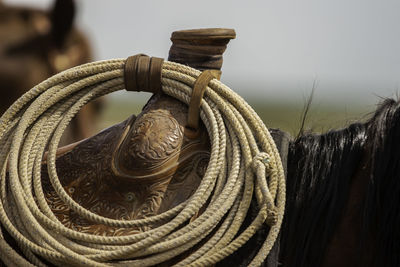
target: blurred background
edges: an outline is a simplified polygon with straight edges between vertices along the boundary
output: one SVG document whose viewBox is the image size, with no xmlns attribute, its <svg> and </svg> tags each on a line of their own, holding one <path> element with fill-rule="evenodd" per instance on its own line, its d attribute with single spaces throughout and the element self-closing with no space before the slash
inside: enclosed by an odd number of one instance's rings
<svg viewBox="0 0 400 267">
<path fill-rule="evenodd" d="M 399 89 L 400 65 L 400 28 L 400 1 L 339 0 L 333 1 L 314 0 L 292 1 L 225 1 L 203 0 L 199 2 L 183 0 L 156 1 L 100 0 L 77 0 L 75 25 L 85 33 L 91 45 L 94 60 L 121 58 L 140 53 L 167 58 L 170 45 L 170 34 L 176 30 L 213 27 L 234 28 L 238 37 L 230 42 L 224 56 L 222 81 L 245 98 L 255 109 L 269 127 L 285 129 L 295 135 L 299 128 L 304 107 L 314 87 L 312 106 L 306 120 L 306 130 L 323 131 L 344 126 L 356 120 L 365 119 L 383 97 L 397 97 Z M 99 129 L 123 120 L 132 113 L 138 113 L 148 98 L 148 94 L 120 92 L 110 96 L 106 102 Z M 5 4 L 33 6 L 42 9 L 49 9 L 53 2 L 49 0 L 3 0 Z"/>
</svg>

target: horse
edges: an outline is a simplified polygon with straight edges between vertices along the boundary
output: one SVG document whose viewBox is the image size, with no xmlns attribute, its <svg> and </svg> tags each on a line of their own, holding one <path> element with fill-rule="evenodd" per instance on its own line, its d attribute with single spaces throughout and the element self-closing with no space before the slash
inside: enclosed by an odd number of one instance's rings
<svg viewBox="0 0 400 267">
<path fill-rule="evenodd" d="M 284 220 L 276 253 L 270 259 L 270 266 L 322 266 L 326 267 L 341 266 L 400 266 L 400 238 L 400 152 L 397 140 L 400 133 L 400 100 L 386 99 L 379 106 L 370 119 L 362 123 L 354 123 L 342 129 L 332 130 L 322 134 L 312 133 L 303 134 L 293 140 L 288 141 L 287 168 L 287 199 Z M 216 266 L 246 266 L 255 248 L 259 246 L 267 227 L 263 228 L 251 239 L 247 245 Z"/>
<path fill-rule="evenodd" d="M 57 0 L 51 10 L 47 11 L 24 7 L 13 7 L 0 2 L 0 111 L 1 115 L 15 100 L 35 85 L 53 75 L 71 67 L 90 62 L 92 58 L 89 42 L 83 34 L 73 26 L 75 7 L 73 0 Z M 103 105 L 103 100 L 98 100 L 84 107 L 72 122 L 63 139 L 62 144 L 68 144 L 90 136 L 97 130 L 95 121 Z"/>
<path fill-rule="evenodd" d="M 366 123 L 355 123 L 346 128 L 320 135 L 310 134 L 302 136 L 291 144 L 288 159 L 288 172 L 287 181 L 288 189 L 287 214 L 282 233 L 283 239 L 282 258 L 287 259 L 289 265 L 304 266 L 400 266 L 399 250 L 400 218 L 399 214 L 400 200 L 399 189 L 400 161 L 399 146 L 397 139 L 400 133 L 400 102 L 392 99 L 388 99 L 382 102 L 372 117 Z"/>
</svg>

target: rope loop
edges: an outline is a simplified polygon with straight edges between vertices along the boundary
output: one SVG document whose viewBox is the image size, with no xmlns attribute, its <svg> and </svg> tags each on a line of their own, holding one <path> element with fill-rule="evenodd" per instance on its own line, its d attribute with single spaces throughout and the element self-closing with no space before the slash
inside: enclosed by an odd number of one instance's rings
<svg viewBox="0 0 400 267">
<path fill-rule="evenodd" d="M 189 105 L 188 110 L 188 116 L 185 133 L 186 136 L 192 139 L 198 137 L 198 131 L 200 115 L 200 107 L 206 88 L 211 80 L 215 78 L 216 79 L 220 79 L 221 72 L 217 70 L 205 70 L 199 75 L 194 83 Z"/>
</svg>

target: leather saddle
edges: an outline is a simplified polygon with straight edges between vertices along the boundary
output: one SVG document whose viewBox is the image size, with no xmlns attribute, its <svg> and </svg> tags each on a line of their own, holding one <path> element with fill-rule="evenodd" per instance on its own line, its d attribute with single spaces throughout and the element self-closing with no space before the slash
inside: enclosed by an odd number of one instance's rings
<svg viewBox="0 0 400 267">
<path fill-rule="evenodd" d="M 66 192 L 79 204 L 92 212 L 109 218 L 123 220 L 141 219 L 161 213 L 176 206 L 189 198 L 196 189 L 205 173 L 210 155 L 210 142 L 204 126 L 201 122 L 195 136 L 188 134 L 187 124 L 188 106 L 164 94 L 154 94 L 138 116 L 132 116 L 126 120 L 105 130 L 94 136 L 77 143 L 59 149 L 56 164 L 59 178 Z M 224 29 L 208 29 L 173 32 L 171 39 L 173 41 L 168 60 L 186 64 L 201 70 L 208 69 L 220 70 L 222 63 L 222 55 L 229 40 L 235 37 L 235 31 Z M 53 212 L 64 225 L 80 232 L 102 235 L 117 236 L 136 233 L 149 229 L 131 228 L 117 228 L 96 224 L 78 216 L 61 201 L 52 187 L 48 179 L 46 162 L 44 160 L 42 168 L 42 183 L 46 198 Z M 281 153 L 282 160 L 285 166 L 289 138 L 287 134 L 275 129 L 272 134 Z M 277 260 L 277 249 L 274 256 Z"/>
</svg>

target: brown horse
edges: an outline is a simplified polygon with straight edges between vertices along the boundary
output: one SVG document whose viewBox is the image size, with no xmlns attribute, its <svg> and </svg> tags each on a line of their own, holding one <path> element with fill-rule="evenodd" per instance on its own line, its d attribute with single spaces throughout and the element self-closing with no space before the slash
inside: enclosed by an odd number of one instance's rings
<svg viewBox="0 0 400 267">
<path fill-rule="evenodd" d="M 288 266 L 400 266 L 400 157 L 399 143 L 400 129 L 400 102 L 388 98 L 381 104 L 371 119 L 364 123 L 354 124 L 342 130 L 332 131 L 322 135 L 308 134 L 291 143 L 288 165 L 288 194 L 286 224 L 282 230 L 283 236 L 282 258 L 286 258 Z"/>
<path fill-rule="evenodd" d="M 400 266 L 400 147 L 399 143 L 400 129 L 400 102 L 388 98 L 379 107 L 371 118 L 364 123 L 356 123 L 339 130 L 333 130 L 323 134 L 309 133 L 289 142 L 287 158 L 287 198 L 284 222 L 281 231 L 280 241 L 276 245 L 265 266 L 297 266 L 301 267 L 318 266 L 328 267 L 341 266 L 367 266 L 371 267 L 386 266 Z M 242 248 L 217 266 L 247 266 L 256 248 L 261 245 L 261 241 L 268 227 L 265 226 Z M 255 215 L 250 212 L 248 216 L 249 222 Z"/>
<path fill-rule="evenodd" d="M 6 6 L 0 2 L 0 110 L 1 114 L 17 99 L 24 93 L 40 82 L 53 75 L 68 68 L 91 61 L 92 57 L 89 45 L 85 37 L 73 25 L 75 7 L 72 0 L 57 0 L 51 10 L 47 12 L 30 8 Z M 61 143 L 65 144 L 85 138 L 93 134 L 95 129 L 95 119 L 101 106 L 101 101 L 97 101 L 84 107 L 72 122 Z"/>
</svg>

